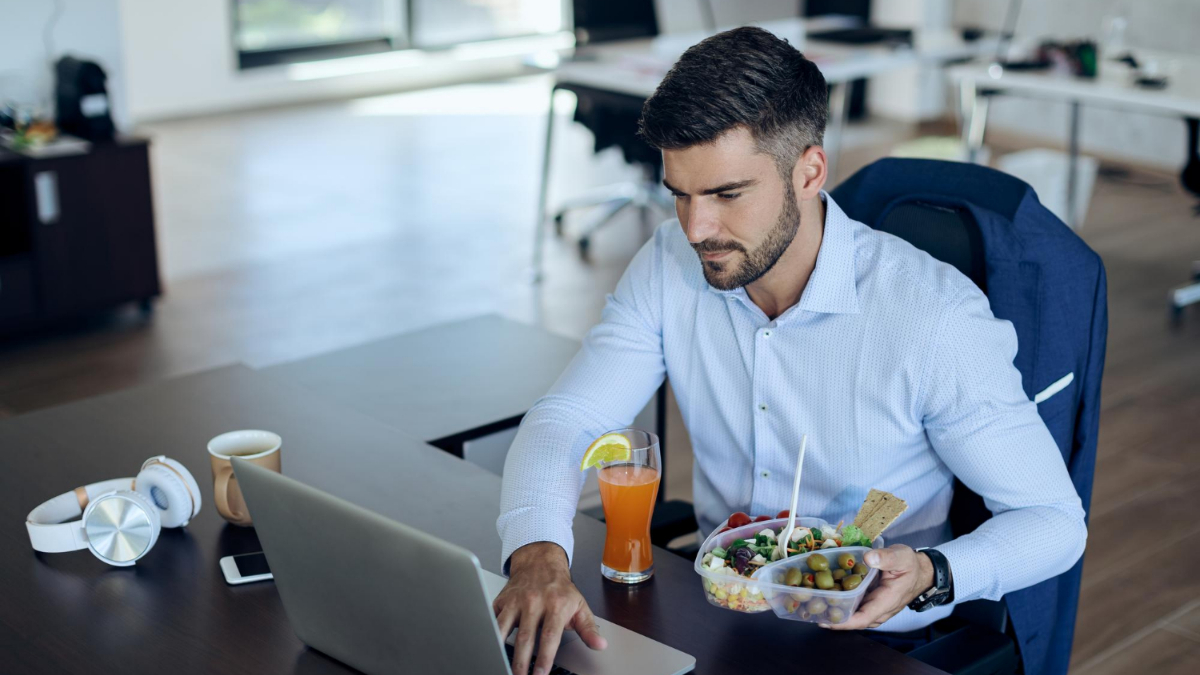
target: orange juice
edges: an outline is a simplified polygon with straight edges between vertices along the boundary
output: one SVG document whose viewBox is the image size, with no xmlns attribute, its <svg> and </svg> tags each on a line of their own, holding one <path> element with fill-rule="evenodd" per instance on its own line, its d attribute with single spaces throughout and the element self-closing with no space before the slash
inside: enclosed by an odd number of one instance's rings
<svg viewBox="0 0 1200 675">
<path fill-rule="evenodd" d="M 606 520 L 607 532 L 602 561 L 604 566 L 620 572 L 634 573 L 649 570 L 653 565 L 650 523 L 660 481 L 660 473 L 656 468 L 627 464 L 606 466 L 598 472 L 599 486 Z"/>
</svg>

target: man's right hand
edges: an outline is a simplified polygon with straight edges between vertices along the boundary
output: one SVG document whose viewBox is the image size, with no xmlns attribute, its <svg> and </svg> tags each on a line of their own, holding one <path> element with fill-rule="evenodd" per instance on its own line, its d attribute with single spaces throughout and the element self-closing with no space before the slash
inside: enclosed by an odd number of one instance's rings
<svg viewBox="0 0 1200 675">
<path fill-rule="evenodd" d="M 566 553 L 559 545 L 549 542 L 537 542 L 522 547 L 513 553 L 510 559 L 510 579 L 492 605 L 503 637 L 507 638 L 514 627 L 518 629 L 512 666 L 513 675 L 527 675 L 535 642 L 540 630 L 540 644 L 533 675 L 545 675 L 551 671 L 564 628 L 574 629 L 588 647 L 597 651 L 606 648 L 607 642 L 598 632 L 593 614 L 571 579 Z"/>
</svg>

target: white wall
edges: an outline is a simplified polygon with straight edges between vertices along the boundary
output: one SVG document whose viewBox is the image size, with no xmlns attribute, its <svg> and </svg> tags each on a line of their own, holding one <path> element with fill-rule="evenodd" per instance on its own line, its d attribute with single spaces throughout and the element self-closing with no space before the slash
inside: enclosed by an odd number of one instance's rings
<svg viewBox="0 0 1200 675">
<path fill-rule="evenodd" d="M 119 0 L 124 59 L 127 69 L 129 114 L 136 121 L 193 115 L 237 109 L 415 88 L 459 79 L 497 77 L 520 71 L 521 57 L 498 53 L 517 51 L 511 42 L 432 53 L 396 52 L 348 58 L 317 64 L 265 67 L 239 71 L 231 35 L 231 3 L 224 0 Z M 564 44 L 561 37 L 538 40 L 538 45 Z"/>
<path fill-rule="evenodd" d="M 1083 151 L 1130 160 L 1177 171 L 1186 160 L 1184 123 L 1179 119 L 1086 107 L 1082 107 L 1081 146 Z M 1135 51 L 1138 47 L 1196 55 L 1200 53 L 1200 0 L 1122 0 L 1129 20 L 1127 42 Z M 1105 17 L 1117 7 L 1117 0 L 1055 0 L 1049 3 L 1025 0 L 1016 28 L 1016 40 L 1047 38 L 1067 40 L 1089 37 L 1100 42 Z M 1050 144 L 1066 145 L 1069 111 L 1067 105 L 1012 97 L 998 97 L 990 107 L 988 127 L 1043 138 Z M 954 21 L 957 26 L 974 25 L 995 29 L 1002 26 L 1007 0 L 956 0 Z"/>
<path fill-rule="evenodd" d="M 666 34 L 707 30 L 704 12 L 700 4 L 707 2 L 711 3 L 713 17 L 718 27 L 730 27 L 771 20 L 798 16 L 800 7 L 798 0 L 655 0 L 660 31 Z"/>
<path fill-rule="evenodd" d="M 55 7 L 53 0 L 0 0 L 0 100 L 43 106 L 49 114 L 53 104 L 53 73 L 51 67 L 52 58 L 67 54 L 95 61 L 106 69 L 114 119 L 120 128 L 128 122 L 127 111 L 124 106 L 125 82 L 122 67 L 117 0 L 59 0 L 62 11 L 50 35 L 53 55 L 46 53 L 45 29 Z"/>
</svg>

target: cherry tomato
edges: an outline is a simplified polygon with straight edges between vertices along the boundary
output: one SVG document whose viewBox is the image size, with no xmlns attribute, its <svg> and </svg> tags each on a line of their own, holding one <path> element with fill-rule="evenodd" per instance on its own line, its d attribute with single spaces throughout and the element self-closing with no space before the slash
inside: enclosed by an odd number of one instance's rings
<svg viewBox="0 0 1200 675">
<path fill-rule="evenodd" d="M 727 524 L 730 528 L 735 528 L 743 526 L 752 522 L 750 517 L 746 514 L 742 512 L 736 512 L 729 517 Z"/>
<path fill-rule="evenodd" d="M 778 519 L 781 518 L 788 518 L 790 515 L 790 510 L 783 510 L 778 513 L 778 514 L 774 517 Z"/>
<path fill-rule="evenodd" d="M 753 522 L 763 522 L 767 521 L 772 520 L 772 517 L 768 515 L 762 515 L 755 518 Z"/>
<path fill-rule="evenodd" d="M 731 528 L 727 526 L 721 528 L 718 532 L 718 534 L 721 534 L 730 531 Z"/>
</svg>

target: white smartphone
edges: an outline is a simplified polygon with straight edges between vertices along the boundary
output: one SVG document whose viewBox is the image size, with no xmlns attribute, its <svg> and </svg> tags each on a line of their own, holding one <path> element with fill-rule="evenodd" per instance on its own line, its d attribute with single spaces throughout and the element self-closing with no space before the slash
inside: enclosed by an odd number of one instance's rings
<svg viewBox="0 0 1200 675">
<path fill-rule="evenodd" d="M 219 562 L 227 584 L 236 585 L 274 579 L 267 562 L 265 556 L 262 552 L 222 557 Z"/>
</svg>

